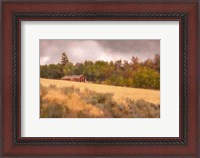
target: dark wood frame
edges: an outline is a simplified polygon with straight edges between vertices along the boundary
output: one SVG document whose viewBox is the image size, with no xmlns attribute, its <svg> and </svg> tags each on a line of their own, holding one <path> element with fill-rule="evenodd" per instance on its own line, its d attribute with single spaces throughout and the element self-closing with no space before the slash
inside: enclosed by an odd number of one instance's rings
<svg viewBox="0 0 200 158">
<path fill-rule="evenodd" d="M 3 49 L 2 60 L 3 65 L 2 74 L 2 114 L 3 156 L 45 156 L 49 155 L 54 156 L 104 156 L 178 156 L 192 156 L 196 157 L 200 156 L 198 149 L 198 140 L 199 136 L 198 131 L 198 80 L 197 76 L 198 72 L 198 44 L 197 46 L 198 38 L 198 1 L 195 2 L 163 3 L 149 3 L 145 2 L 141 3 L 127 2 L 92 2 L 78 3 L 70 2 L 66 3 L 34 2 L 30 3 L 24 2 L 4 2 L 2 10 L 2 33 L 3 38 L 2 43 L 2 51 Z M 178 20 L 180 23 L 180 109 L 180 134 L 179 138 L 21 138 L 20 135 L 20 77 L 20 22 L 23 20 Z"/>
</svg>

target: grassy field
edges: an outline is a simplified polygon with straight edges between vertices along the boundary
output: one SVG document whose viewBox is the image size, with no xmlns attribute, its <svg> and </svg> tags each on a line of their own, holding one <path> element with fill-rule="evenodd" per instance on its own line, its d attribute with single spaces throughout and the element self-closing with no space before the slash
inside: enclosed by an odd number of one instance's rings
<svg viewBox="0 0 200 158">
<path fill-rule="evenodd" d="M 131 88 L 115 86 L 111 86 L 99 84 L 86 83 L 67 81 L 47 79 L 40 78 L 40 114 L 42 118 L 156 118 L 160 117 L 160 91 L 143 89 Z"/>
<path fill-rule="evenodd" d="M 80 89 L 80 91 L 84 91 L 85 89 L 86 88 L 90 90 L 94 91 L 98 93 L 112 93 L 114 94 L 113 97 L 115 101 L 122 101 L 126 98 L 132 99 L 134 100 L 138 100 L 142 99 L 146 101 L 150 102 L 154 104 L 160 104 L 160 91 L 156 90 L 152 90 L 136 88 L 132 88 L 115 86 L 106 85 L 89 83 L 78 82 L 66 81 L 49 79 L 45 79 L 41 78 L 40 81 L 41 84 L 45 86 L 48 86 L 52 84 L 57 86 L 58 87 L 66 87 L 73 86 Z"/>
</svg>

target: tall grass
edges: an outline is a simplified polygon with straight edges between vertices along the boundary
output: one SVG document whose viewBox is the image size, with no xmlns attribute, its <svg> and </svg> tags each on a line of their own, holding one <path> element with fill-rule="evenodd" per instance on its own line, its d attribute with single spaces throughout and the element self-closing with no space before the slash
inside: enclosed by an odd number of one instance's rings
<svg viewBox="0 0 200 158">
<path fill-rule="evenodd" d="M 160 118 L 160 106 L 147 102 L 143 100 L 139 100 L 135 101 L 127 98 L 122 102 L 116 102 L 113 98 L 113 93 L 99 93 L 86 89 L 82 92 L 77 88 L 72 87 L 74 86 L 68 87 L 56 87 L 55 85 L 51 85 L 47 87 L 40 85 L 40 117 L 43 118 Z"/>
</svg>

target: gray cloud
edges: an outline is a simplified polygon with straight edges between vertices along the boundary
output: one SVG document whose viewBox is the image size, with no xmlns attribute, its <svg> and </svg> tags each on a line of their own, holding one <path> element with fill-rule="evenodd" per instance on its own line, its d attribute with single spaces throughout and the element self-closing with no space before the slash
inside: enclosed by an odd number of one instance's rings
<svg viewBox="0 0 200 158">
<path fill-rule="evenodd" d="M 94 61 L 98 60 L 113 61 L 121 59 L 121 60 L 125 60 L 130 61 L 132 56 L 137 56 L 140 60 L 144 60 L 148 58 L 152 58 L 155 54 L 160 54 L 160 40 L 40 40 L 40 64 L 42 65 L 44 64 L 59 63 L 61 58 L 61 54 L 64 52 L 66 53 L 70 61 L 74 63 L 80 62 L 84 62 L 86 60 L 90 60 Z"/>
</svg>

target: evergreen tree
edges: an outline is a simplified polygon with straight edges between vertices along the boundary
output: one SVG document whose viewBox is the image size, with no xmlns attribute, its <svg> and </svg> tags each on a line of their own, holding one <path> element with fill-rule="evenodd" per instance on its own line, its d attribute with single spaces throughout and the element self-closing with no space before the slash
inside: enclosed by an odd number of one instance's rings
<svg viewBox="0 0 200 158">
<path fill-rule="evenodd" d="M 61 59 L 61 63 L 62 65 L 66 65 L 67 62 L 68 64 L 69 60 L 65 52 L 63 52 L 62 55 Z"/>
</svg>

